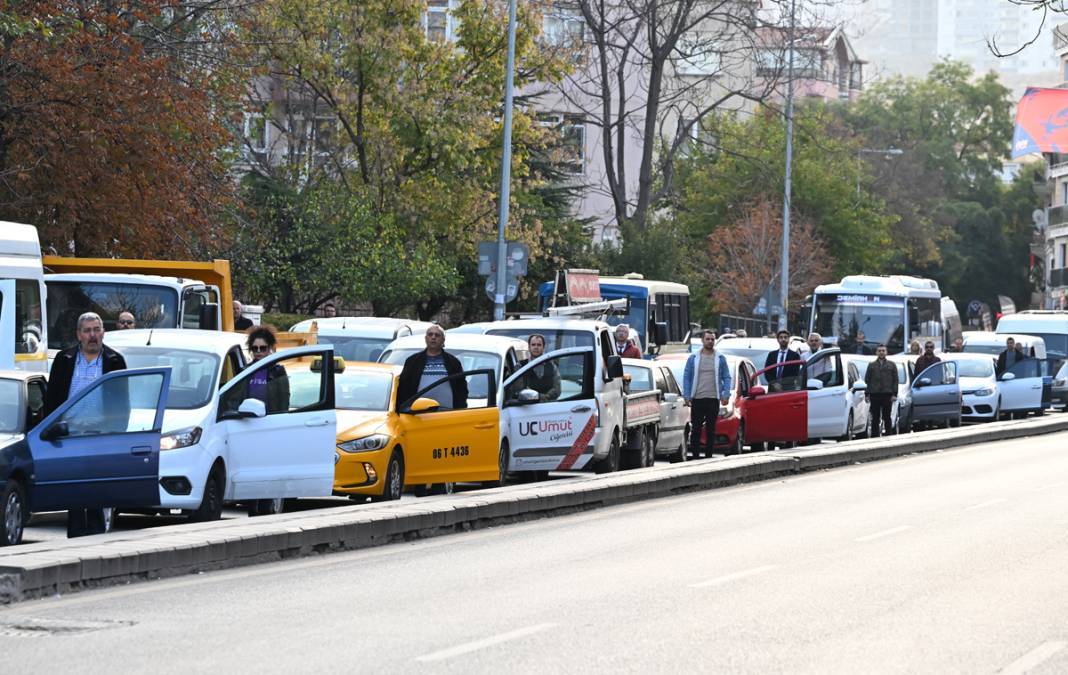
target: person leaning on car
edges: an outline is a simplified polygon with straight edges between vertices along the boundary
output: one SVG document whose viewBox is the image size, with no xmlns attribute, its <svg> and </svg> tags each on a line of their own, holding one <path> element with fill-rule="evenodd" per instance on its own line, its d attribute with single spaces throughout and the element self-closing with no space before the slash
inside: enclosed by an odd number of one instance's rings
<svg viewBox="0 0 1068 675">
<path fill-rule="evenodd" d="M 104 332 L 103 321 L 97 313 L 85 312 L 78 317 L 76 331 L 77 345 L 59 352 L 53 362 L 49 377 L 44 404 L 44 416 L 51 414 L 71 397 L 107 373 L 126 369 L 126 363 L 121 354 L 103 344 Z M 104 533 L 106 528 L 103 509 L 73 509 L 68 511 L 67 537 L 76 537 Z M 108 408 L 108 403 L 124 403 L 119 401 L 110 401 L 103 406 Z M 106 414 L 108 410 L 100 410 L 100 414 Z"/>
<path fill-rule="evenodd" d="M 457 358 L 444 350 L 445 338 L 444 330 L 435 323 L 427 329 L 425 336 L 426 349 L 416 353 L 406 359 L 398 380 L 397 404 L 402 405 L 409 402 L 415 395 L 438 380 L 463 372 L 463 366 Z M 445 384 L 441 384 L 425 392 L 422 396 L 437 400 L 441 409 L 458 409 L 467 408 L 468 388 L 465 377 L 454 377 Z"/>
<path fill-rule="evenodd" d="M 996 374 L 998 378 L 1017 363 L 1027 358 L 1023 351 L 1015 342 L 1014 338 L 1010 337 L 1006 339 L 1006 349 L 1000 353 L 997 359 L 996 370 Z"/>
<path fill-rule="evenodd" d="M 896 398 L 898 387 L 898 375 L 897 366 L 886 358 L 887 348 L 885 344 L 879 344 L 876 349 L 876 359 L 868 365 L 865 376 L 867 388 L 865 392 L 865 399 L 871 404 L 871 437 L 880 437 L 880 419 L 887 435 L 893 433 L 892 416 L 892 406 Z"/>
</svg>

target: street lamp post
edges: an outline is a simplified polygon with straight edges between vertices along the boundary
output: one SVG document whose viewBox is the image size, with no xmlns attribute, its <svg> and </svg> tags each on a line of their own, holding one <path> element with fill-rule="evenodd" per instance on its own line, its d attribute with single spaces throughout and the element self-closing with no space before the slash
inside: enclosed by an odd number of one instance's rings
<svg viewBox="0 0 1068 675">
<path fill-rule="evenodd" d="M 886 157 L 902 155 L 904 151 L 901 149 L 892 147 L 885 149 L 857 148 L 857 163 L 856 182 L 857 202 L 859 206 L 861 196 L 861 155 L 866 153 L 869 154 L 880 154 Z"/>
<path fill-rule="evenodd" d="M 786 139 L 784 185 L 783 229 L 781 260 L 780 298 L 782 304 L 779 320 L 779 329 L 784 331 L 787 327 L 789 276 L 790 216 L 791 206 L 792 158 L 793 146 L 793 97 L 795 16 L 796 0 L 791 0 L 787 44 L 787 87 L 786 110 Z M 771 307 L 766 308 L 770 318 Z"/>
<path fill-rule="evenodd" d="M 517 0 L 509 0 L 509 16 L 505 92 L 503 116 L 502 162 L 498 230 L 494 314 L 494 319 L 499 321 L 505 318 L 506 293 L 507 289 L 506 264 L 507 244 L 505 234 L 506 227 L 509 215 L 512 122 L 515 42 L 516 36 L 516 8 Z"/>
</svg>

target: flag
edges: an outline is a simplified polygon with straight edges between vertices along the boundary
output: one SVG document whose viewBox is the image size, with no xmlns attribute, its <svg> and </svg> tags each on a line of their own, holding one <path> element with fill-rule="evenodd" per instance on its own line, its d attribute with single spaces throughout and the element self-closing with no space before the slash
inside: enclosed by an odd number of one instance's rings
<svg viewBox="0 0 1068 675">
<path fill-rule="evenodd" d="M 1016 158 L 1031 153 L 1068 153 L 1068 89 L 1028 88 L 1017 106 L 1014 136 L 1012 146 L 1012 157 Z"/>
</svg>

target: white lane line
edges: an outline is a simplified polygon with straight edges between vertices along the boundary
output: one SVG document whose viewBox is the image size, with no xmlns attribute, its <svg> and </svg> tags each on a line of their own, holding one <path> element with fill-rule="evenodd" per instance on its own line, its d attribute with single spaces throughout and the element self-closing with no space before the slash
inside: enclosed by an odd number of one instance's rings
<svg viewBox="0 0 1068 675">
<path fill-rule="evenodd" d="M 904 525 L 856 538 L 852 541 L 859 543 L 869 542 L 875 540 L 913 529 L 913 526 L 908 525 Z"/>
<path fill-rule="evenodd" d="M 689 588 L 704 588 L 722 585 L 733 581 L 742 579 L 760 574 L 776 569 L 779 565 L 766 565 L 726 575 L 713 579 L 699 583 L 691 584 Z"/>
<path fill-rule="evenodd" d="M 1000 675 L 1021 675 L 1031 671 L 1054 656 L 1068 646 L 1068 642 L 1060 641 L 1048 641 L 1036 647 L 1013 662 L 1000 671 Z"/>
<path fill-rule="evenodd" d="M 499 644 L 518 639 L 556 627 L 555 623 L 543 623 L 478 640 L 417 657 L 414 661 L 423 662 L 435 662 L 466 654 Z"/>
<path fill-rule="evenodd" d="M 1041 491 L 1049 489 L 1058 488 L 1064 486 L 1066 482 L 1060 482 L 1042 485 L 1032 489 L 1034 491 Z"/>
<path fill-rule="evenodd" d="M 980 509 L 999 504 L 1009 501 L 1005 498 L 998 498 L 971 505 L 965 508 L 964 510 L 967 511 Z"/>
</svg>

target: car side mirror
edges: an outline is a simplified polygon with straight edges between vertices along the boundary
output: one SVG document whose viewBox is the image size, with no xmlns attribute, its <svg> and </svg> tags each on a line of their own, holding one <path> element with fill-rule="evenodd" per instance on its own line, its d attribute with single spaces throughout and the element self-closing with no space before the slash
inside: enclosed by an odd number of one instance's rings
<svg viewBox="0 0 1068 675">
<path fill-rule="evenodd" d="M 537 403 L 539 400 L 539 393 L 535 390 L 527 388 L 521 390 L 518 394 L 516 400 L 521 404 Z"/>
<path fill-rule="evenodd" d="M 1010 381 L 1015 379 L 1015 374 L 1011 372 L 1006 372 L 1002 374 L 1001 379 L 1003 381 Z"/>
<path fill-rule="evenodd" d="M 824 386 L 823 382 L 817 379 L 808 379 L 806 383 L 806 388 L 809 390 L 821 390 Z"/>
<path fill-rule="evenodd" d="M 915 383 L 915 387 L 918 388 L 926 387 L 931 385 L 931 379 L 925 377 L 920 379 Z"/>
<path fill-rule="evenodd" d="M 199 306 L 198 315 L 199 328 L 203 330 L 219 330 L 220 328 L 218 321 L 219 309 L 218 303 L 204 303 Z"/>
<path fill-rule="evenodd" d="M 862 380 L 857 380 L 853 385 L 852 389 L 856 392 L 863 392 L 867 390 L 867 384 Z"/>
<path fill-rule="evenodd" d="M 266 410 L 265 403 L 259 399 L 249 398 L 243 401 L 240 405 L 237 412 L 239 418 L 247 419 L 254 418 L 261 418 L 266 416 Z"/>
<path fill-rule="evenodd" d="M 766 394 L 767 390 L 762 386 L 758 385 L 754 385 L 749 387 L 748 393 L 747 395 L 751 398 L 761 396 Z"/>
<path fill-rule="evenodd" d="M 668 343 L 668 324 L 665 322 L 654 322 L 654 344 L 658 347 L 662 346 Z"/>
<path fill-rule="evenodd" d="M 663 395 L 663 401 L 667 403 L 674 403 L 678 401 L 680 397 L 680 395 L 672 392 L 668 392 Z"/>
<path fill-rule="evenodd" d="M 624 370 L 621 357 L 617 355 L 607 357 L 606 362 L 606 371 L 609 379 L 615 379 L 622 378 L 624 374 Z"/>
<path fill-rule="evenodd" d="M 44 440 L 50 441 L 69 436 L 70 434 L 69 427 L 66 422 L 58 422 L 42 432 L 40 436 Z"/>
<path fill-rule="evenodd" d="M 436 411 L 440 406 L 439 402 L 430 398 L 422 397 L 415 400 L 411 405 L 406 412 L 417 414 Z"/>
</svg>

